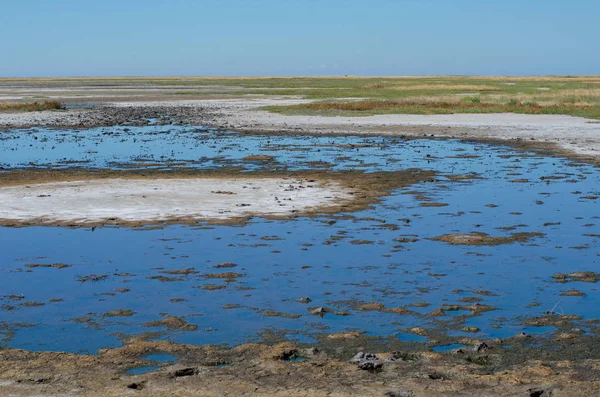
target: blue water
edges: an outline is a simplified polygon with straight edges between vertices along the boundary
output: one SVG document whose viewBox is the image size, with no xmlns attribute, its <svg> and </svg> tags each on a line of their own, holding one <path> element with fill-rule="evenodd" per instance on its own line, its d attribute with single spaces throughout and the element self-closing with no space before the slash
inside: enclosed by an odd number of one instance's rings
<svg viewBox="0 0 600 397">
<path fill-rule="evenodd" d="M 550 310 L 594 319 L 599 302 L 598 284 L 581 282 L 557 283 L 551 275 L 576 271 L 599 271 L 600 217 L 597 199 L 583 197 L 600 195 L 600 171 L 596 168 L 562 159 L 515 151 L 508 147 L 446 140 L 405 140 L 387 137 L 359 137 L 249 136 L 203 128 L 152 126 L 101 128 L 83 131 L 26 130 L 0 135 L 0 166 L 6 171 L 17 168 L 78 167 L 126 169 L 152 163 L 155 168 L 242 166 L 249 170 L 278 168 L 292 170 L 326 165 L 334 170 L 390 171 L 411 168 L 438 170 L 437 182 L 425 182 L 398 190 L 371 208 L 357 213 L 279 221 L 256 218 L 244 226 L 174 226 L 141 229 L 119 228 L 75 229 L 52 227 L 0 228 L 0 327 L 5 346 L 34 350 L 49 350 L 92 353 L 101 348 L 120 346 L 125 336 L 159 331 L 155 338 L 190 344 L 223 343 L 231 345 L 259 340 L 273 330 L 300 341 L 312 342 L 322 333 L 361 330 L 372 336 L 393 336 L 415 326 L 440 330 L 454 336 L 510 337 L 526 329 L 523 320 Z M 545 234 L 528 242 L 497 246 L 454 246 L 429 239 L 446 233 L 484 232 L 496 236 L 508 236 L 514 232 L 540 232 Z M 459 300 L 475 297 L 497 309 L 472 317 L 468 310 L 446 312 L 447 316 L 433 317 L 428 314 L 445 305 L 472 305 Z M 199 329 L 190 331 L 144 326 L 167 315 L 180 316 Z M 375 301 L 391 308 L 402 306 L 414 311 L 412 315 L 357 310 L 358 304 Z M 238 272 L 244 276 L 231 281 L 204 278 L 205 273 Z M 349 313 L 345 316 L 328 313 L 321 317 L 310 314 L 308 307 L 323 307 Z M 275 157 L 272 163 L 242 161 L 243 156 L 265 154 Z M 24 267 L 28 264 L 64 263 L 73 266 L 65 269 Z M 136 312 L 130 317 L 106 317 L 105 312 L 126 308 Z M 446 207 L 422 207 L 417 191 L 433 202 L 447 203 Z M 81 283 L 79 276 L 106 274 L 104 281 Z M 192 267 L 198 273 L 181 276 L 163 272 Z M 295 318 L 262 316 L 268 310 L 302 316 Z M 478 177 L 454 182 L 447 177 L 474 173 Z M 559 295 L 572 288 L 587 293 L 584 297 Z M 159 275 L 182 278 L 172 283 L 148 278 Z M 222 262 L 235 262 L 237 268 L 217 269 L 213 267 Z M 466 325 L 482 329 L 475 335 L 459 331 Z M 418 239 L 415 243 L 394 241 L 407 236 Z M 200 289 L 211 284 L 226 286 L 219 290 Z M 314 300 L 308 305 L 295 300 L 306 296 Z M 372 240 L 372 244 L 354 245 L 354 240 Z M 429 307 L 411 307 L 416 302 L 429 302 Z M 43 306 L 23 306 L 24 302 L 40 302 Z M 528 179 L 526 183 L 509 182 L 518 179 Z"/>
<path fill-rule="evenodd" d="M 141 367 L 131 368 L 125 372 L 129 375 L 140 375 L 155 371 L 159 369 L 159 367 L 157 366 L 143 366 L 145 367 Z"/>
<path fill-rule="evenodd" d="M 467 346 L 463 344 L 451 344 L 447 345 L 436 346 L 432 347 L 432 351 L 439 353 L 446 352 L 461 348 L 464 349 L 469 349 L 469 346 Z"/>
<path fill-rule="evenodd" d="M 420 335 L 410 333 L 402 332 L 402 333 L 395 334 L 397 338 L 404 342 L 408 342 L 423 343 L 428 341 L 429 339 L 428 337 Z"/>
<path fill-rule="evenodd" d="M 145 360 L 155 362 L 161 364 L 171 364 L 178 360 L 176 356 L 170 354 L 160 353 L 156 353 L 152 354 L 149 354 L 139 358 L 142 360 Z M 130 375 L 139 375 L 158 370 L 161 367 L 154 365 L 152 366 L 148 366 L 136 367 L 128 369 L 126 373 Z"/>
</svg>

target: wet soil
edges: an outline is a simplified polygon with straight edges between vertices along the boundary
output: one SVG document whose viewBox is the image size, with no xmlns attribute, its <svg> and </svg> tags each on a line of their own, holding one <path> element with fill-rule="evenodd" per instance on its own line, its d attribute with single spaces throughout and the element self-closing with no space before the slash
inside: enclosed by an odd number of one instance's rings
<svg viewBox="0 0 600 397">
<path fill-rule="evenodd" d="M 529 359 L 522 359 L 524 351 L 515 346 L 510 354 L 499 354 L 499 345 L 483 343 L 447 353 L 392 351 L 392 346 L 381 347 L 366 355 L 367 359 L 357 363 L 349 358 L 370 345 L 363 338 L 343 339 L 338 348 L 306 347 L 287 342 L 273 345 L 248 344 L 229 349 L 212 346 L 175 345 L 170 343 L 133 340 L 121 348 L 105 350 L 94 356 L 59 353 L 38 353 L 15 350 L 0 351 L 0 389 L 4 395 L 24 396 L 29 395 L 47 396 L 57 395 L 106 396 L 138 395 L 151 396 L 177 395 L 196 396 L 240 396 L 244 395 L 275 396 L 295 395 L 302 396 L 506 396 L 590 396 L 600 393 L 600 361 L 581 357 L 572 361 L 569 355 L 553 354 L 537 358 L 528 350 Z M 128 375 L 129 370 L 154 364 L 144 357 L 160 356 L 175 357 L 175 362 L 160 363 L 142 375 Z M 581 340 L 574 350 L 580 351 L 587 341 Z M 567 343 L 565 349 L 569 349 L 575 344 Z"/>
</svg>

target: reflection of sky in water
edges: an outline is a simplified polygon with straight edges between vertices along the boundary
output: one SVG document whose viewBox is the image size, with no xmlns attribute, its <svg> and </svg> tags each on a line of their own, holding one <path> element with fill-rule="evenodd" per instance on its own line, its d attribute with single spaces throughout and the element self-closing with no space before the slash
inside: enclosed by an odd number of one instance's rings
<svg viewBox="0 0 600 397">
<path fill-rule="evenodd" d="M 36 158 L 39 166 L 56 165 L 62 160 L 90 160 L 86 167 L 106 167 L 110 162 L 127 163 L 142 155 L 146 161 L 157 161 L 173 152 L 175 161 L 223 156 L 234 161 L 250 154 L 269 154 L 288 168 L 307 168 L 310 161 L 328 161 L 338 169 L 393 170 L 415 167 L 460 174 L 476 171 L 482 178 L 450 183 L 442 176 L 437 183 L 423 183 L 399 190 L 369 210 L 353 214 L 355 218 L 334 217 L 338 221 L 330 226 L 330 217 L 275 222 L 256 218 L 244 227 L 215 226 L 211 227 L 170 226 L 163 229 L 136 230 L 123 228 L 76 229 L 45 227 L 1 228 L 0 305 L 14 306 L 0 308 L 0 324 L 37 324 L 30 328 L 13 326 L 14 338 L 8 346 L 37 350 L 91 351 L 120 344 L 118 336 L 167 330 L 163 327 L 146 327 L 142 324 L 162 318 L 160 313 L 185 317 L 189 323 L 198 325 L 198 331 L 170 330 L 160 338 L 187 343 L 240 343 L 255 339 L 263 329 L 280 330 L 293 338 L 309 341 L 317 332 L 366 331 L 368 335 L 392 336 L 412 326 L 428 328 L 459 322 L 466 311 L 449 312 L 447 317 L 427 316 L 442 305 L 461 304 L 461 298 L 476 297 L 499 310 L 485 312 L 447 330 L 453 336 L 510 337 L 521 331 L 546 334 L 551 328 L 522 326 L 523 316 L 540 315 L 554 307 L 557 312 L 594 318 L 598 302 L 597 284 L 577 282 L 558 284 L 550 277 L 555 273 L 597 270 L 600 238 L 584 234 L 599 234 L 597 200 L 581 198 L 600 194 L 598 169 L 564 160 L 514 152 L 508 148 L 453 141 L 404 141 L 393 138 L 337 137 L 255 137 L 178 127 L 142 127 L 124 133 L 122 128 L 102 128 L 89 131 L 8 133 L 0 143 L 0 165 L 6 168 L 26 166 Z M 443 234 L 475 231 L 506 237 L 513 232 L 542 232 L 546 235 L 526 243 L 491 247 L 455 246 L 426 239 Z M 389 307 L 404 306 L 420 314 L 408 315 L 356 310 L 356 303 L 379 302 Z M 245 274 L 234 282 L 201 277 L 206 273 L 220 273 L 228 270 Z M 322 318 L 310 314 L 308 308 L 322 306 L 349 313 L 348 317 L 327 314 Z M 433 201 L 447 203 L 447 207 L 423 207 L 410 191 L 422 192 Z M 103 312 L 129 308 L 137 313 L 130 317 L 102 317 Z M 76 277 L 91 274 L 109 274 L 106 281 L 80 283 Z M 65 263 L 73 266 L 65 269 L 24 267 L 29 263 Z M 298 319 L 261 316 L 264 310 L 303 315 Z M 179 276 L 160 271 L 194 267 L 199 274 Z M 571 288 L 587 293 L 586 297 L 559 296 Z M 238 263 L 237 269 L 215 269 L 211 267 L 223 262 Z M 419 241 L 401 244 L 393 239 L 414 234 Z M 227 285 L 226 289 L 210 291 L 197 288 L 208 284 Z M 183 281 L 161 282 L 148 276 L 181 277 Z M 471 335 L 460 330 L 465 326 L 479 327 L 482 332 Z M 308 305 L 294 301 L 306 295 L 314 300 Z M 19 304 L 34 301 L 45 305 L 25 308 Z M 311 150 L 274 150 L 280 145 Z M 75 323 L 73 318 L 90 317 L 91 323 Z M 371 240 L 374 244 L 352 245 L 353 240 Z M 8 299 L 9 294 L 25 295 L 22 301 Z M 429 307 L 410 307 L 414 302 L 429 302 Z M 467 159 L 447 157 L 466 154 L 480 157 Z M 120 136 L 102 135 L 104 131 L 119 131 Z M 530 181 L 525 183 L 508 182 L 521 177 Z M 223 309 L 224 305 L 243 305 L 239 308 Z M 218 165 L 209 160 L 198 167 Z M 492 295 L 476 294 L 476 290 L 490 291 Z M 184 302 L 171 302 L 172 298 L 186 298 Z M 498 229 L 518 225 L 513 231 Z M 94 147 L 98 154 L 86 155 Z M 280 240 L 261 238 L 276 235 Z M 540 178 L 558 175 L 561 179 Z M 123 287 L 130 292 L 114 292 Z M 59 297 L 63 302 L 48 302 Z M 324 146 L 333 143 L 346 146 Z"/>
</svg>

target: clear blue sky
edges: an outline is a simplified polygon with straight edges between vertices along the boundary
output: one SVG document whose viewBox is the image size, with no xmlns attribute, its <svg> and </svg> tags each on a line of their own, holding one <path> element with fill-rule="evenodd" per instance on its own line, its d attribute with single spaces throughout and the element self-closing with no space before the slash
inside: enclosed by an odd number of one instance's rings
<svg viewBox="0 0 600 397">
<path fill-rule="evenodd" d="M 0 0 L 0 77 L 39 76 L 196 75 L 409 75 L 435 74 L 525 75 L 536 74 L 600 74 L 600 0 L 270 0 L 101 0 Z"/>
</svg>

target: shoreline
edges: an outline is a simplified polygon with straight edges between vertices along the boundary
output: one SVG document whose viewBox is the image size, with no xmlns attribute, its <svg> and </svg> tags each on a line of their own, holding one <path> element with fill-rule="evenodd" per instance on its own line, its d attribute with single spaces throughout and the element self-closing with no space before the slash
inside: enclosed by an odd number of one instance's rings
<svg viewBox="0 0 600 397">
<path fill-rule="evenodd" d="M 287 116 L 261 110 L 263 106 L 304 103 L 311 101 L 286 97 L 276 98 L 261 98 L 153 101 L 147 102 L 106 102 L 81 109 L 73 109 L 66 111 L 47 111 L 32 113 L 0 113 L 0 130 L 23 129 L 37 127 L 57 129 L 79 129 L 96 127 L 149 125 L 151 118 L 154 125 L 199 125 L 251 134 L 276 134 L 394 136 L 410 139 L 455 139 L 494 144 L 504 144 L 545 154 L 557 155 L 594 164 L 600 164 L 600 122 L 577 117 L 552 115 L 494 114 L 408 115 L 385 115 L 350 117 L 306 116 Z"/>
</svg>

